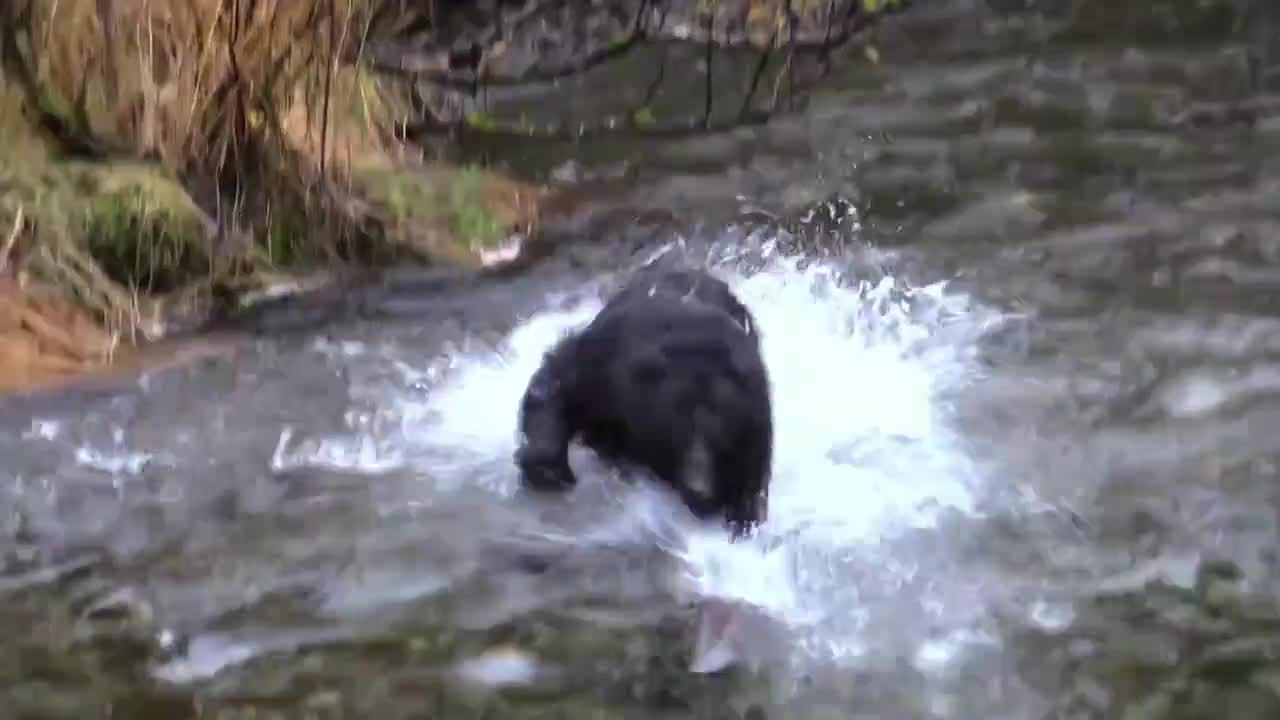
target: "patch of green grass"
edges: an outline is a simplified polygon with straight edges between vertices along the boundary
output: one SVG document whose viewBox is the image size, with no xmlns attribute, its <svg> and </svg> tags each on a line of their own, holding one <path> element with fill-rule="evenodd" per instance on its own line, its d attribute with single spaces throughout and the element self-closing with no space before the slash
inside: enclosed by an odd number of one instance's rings
<svg viewBox="0 0 1280 720">
<path fill-rule="evenodd" d="M 273 213 L 264 229 L 258 233 L 255 245 L 259 259 L 263 261 L 268 268 L 288 268 L 314 265 L 322 260 L 321 255 L 315 243 L 310 242 L 307 221 L 301 212 L 291 211 L 283 211 Z"/>
<path fill-rule="evenodd" d="M 491 246 L 507 235 L 507 223 L 495 207 L 494 177 L 476 167 L 456 170 L 380 171 L 362 175 L 361 184 L 370 197 L 387 211 L 396 223 L 419 226 L 446 236 L 449 241 L 467 250 Z"/>
<path fill-rule="evenodd" d="M 147 292 L 166 292 L 208 275 L 209 264 L 200 212 L 181 185 L 154 166 L 132 162 L 99 163 L 77 162 L 61 159 L 21 114 L 22 100 L 11 86 L 0 86 L 0 219 L 7 230 L 19 211 L 34 224 L 40 242 L 70 242 L 88 252 L 108 278 L 125 288 Z"/>
<path fill-rule="evenodd" d="M 86 248 L 107 276 L 124 287 L 151 293 L 170 292 L 209 274 L 210 259 L 205 249 L 200 225 L 192 218 L 159 202 L 141 186 L 129 186 L 92 196 L 79 211 L 79 225 Z"/>
<path fill-rule="evenodd" d="M 489 247 L 505 236 L 507 229 L 504 224 L 490 208 L 486 184 L 487 176 L 473 168 L 466 168 L 455 174 L 452 182 L 448 183 L 448 201 L 449 227 L 456 240 L 470 247 Z"/>
</svg>

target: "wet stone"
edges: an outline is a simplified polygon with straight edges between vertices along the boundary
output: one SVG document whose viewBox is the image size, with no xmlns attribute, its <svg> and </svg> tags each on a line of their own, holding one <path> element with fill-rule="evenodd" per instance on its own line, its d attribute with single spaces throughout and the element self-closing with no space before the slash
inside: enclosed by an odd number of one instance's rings
<svg viewBox="0 0 1280 720">
<path fill-rule="evenodd" d="M 1280 636 L 1241 638 L 1227 641 L 1210 646 L 1202 655 L 1200 659 L 1201 664 L 1207 666 L 1216 666 L 1246 664 L 1267 664 L 1280 663 Z"/>
<path fill-rule="evenodd" d="M 1145 698 L 1126 707 L 1123 713 L 1123 720 L 1166 720 L 1172 716 L 1172 710 L 1175 705 L 1176 701 L 1171 692 L 1164 691 L 1159 691 Z"/>
<path fill-rule="evenodd" d="M 1280 664 L 1273 664 L 1268 666 L 1259 668 L 1255 671 L 1251 677 L 1252 683 L 1269 691 L 1278 698 L 1280 698 Z"/>
<path fill-rule="evenodd" d="M 1254 686 L 1242 684 L 1223 687 L 1205 682 L 1196 684 L 1187 703 L 1179 710 L 1189 718 L 1230 718 L 1234 720 L 1272 720 L 1280 715 L 1280 699 L 1268 691 Z"/>
</svg>

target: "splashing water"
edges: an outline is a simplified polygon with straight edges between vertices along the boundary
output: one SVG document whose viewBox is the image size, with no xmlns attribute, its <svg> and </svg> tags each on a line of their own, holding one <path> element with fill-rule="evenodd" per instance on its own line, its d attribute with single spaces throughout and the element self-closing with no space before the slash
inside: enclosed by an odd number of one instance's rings
<svg viewBox="0 0 1280 720">
<path fill-rule="evenodd" d="M 513 460 L 518 403 L 543 354 L 562 335 L 587 324 L 602 307 L 612 277 L 579 285 L 573 292 L 550 298 L 495 343 L 475 334 L 419 363 L 418 345 L 385 345 L 375 353 L 356 343 L 336 347 L 355 378 L 344 414 L 345 431 L 283 429 L 271 459 L 274 474 L 306 467 L 336 474 L 328 482 L 333 508 L 366 491 L 376 508 L 376 525 L 342 514 L 324 521 L 328 527 L 354 521 L 354 537 L 337 535 L 331 545 L 360 548 L 360 572 L 341 572 L 320 583 L 321 614 L 338 624 L 332 631 L 355 632 L 385 609 L 445 593 L 484 566 L 496 539 L 499 550 L 586 559 L 541 584 L 514 580 L 493 595 L 467 599 L 464 627 L 485 627 L 546 604 L 570 604 L 613 580 L 594 580 L 601 563 L 616 565 L 617 549 L 638 548 L 668 560 L 657 580 L 676 599 L 721 599 L 749 611 L 741 619 L 764 626 L 736 632 L 756 644 L 732 651 L 750 664 L 782 669 L 781 679 L 794 678 L 817 666 L 908 656 L 921 672 L 946 673 L 962 649 L 991 643 L 984 630 L 982 579 L 949 549 L 964 524 L 954 519 L 975 516 L 983 498 L 983 468 L 966 453 L 965 440 L 951 423 L 950 401 L 955 393 L 977 378 L 976 343 L 1003 316 L 946 290 L 944 283 L 907 288 L 890 276 L 876 283 L 849 284 L 833 266 L 766 257 L 763 268 L 749 273 L 738 270 L 734 259 L 709 263 L 754 312 L 773 389 L 775 452 L 767 522 L 744 543 L 729 544 L 723 530 L 698 524 L 672 493 L 655 483 L 626 483 L 588 451 L 575 447 L 569 456 L 581 481 L 575 491 L 541 500 L 521 495 Z M 268 646 L 204 632 L 165 671 L 190 681 L 268 650 Z M 101 471 L 137 472 L 142 454 L 117 469 L 82 449 L 76 461 Z M 306 545 L 314 562 L 328 562 L 327 544 Z M 311 350 L 327 358 L 336 348 L 319 344 Z M 615 577 L 621 567 L 603 567 L 602 576 Z M 280 643 L 305 641 L 287 634 Z"/>
<path fill-rule="evenodd" d="M 946 395 L 977 376 L 972 360 L 975 342 L 1000 317 L 937 285 L 903 289 L 890 277 L 874 285 L 844 286 L 833 268 L 816 264 L 800 270 L 794 262 L 775 258 L 749 277 L 720 262 L 712 269 L 727 280 L 756 316 L 773 390 L 775 448 L 768 521 L 750 541 L 729 545 L 725 533 L 694 524 L 674 499 L 652 485 L 610 483 L 609 472 L 585 456 L 570 454 L 581 482 L 562 502 L 570 504 L 603 487 L 614 510 L 592 512 L 588 528 L 542 528 L 542 536 L 579 545 L 625 541 L 659 543 L 684 565 L 683 591 L 752 605 L 786 628 L 800 656 L 836 660 L 857 657 L 865 650 L 876 592 L 885 605 L 937 615 L 938 600 L 920 592 L 913 603 L 902 603 L 897 591 L 909 584 L 919 584 L 917 559 L 896 553 L 891 543 L 910 532 L 935 528 L 943 512 L 973 513 L 981 476 L 948 421 Z M 511 496 L 519 489 L 512 458 L 518 402 L 544 351 L 563 334 L 586 324 L 602 306 L 600 287 L 585 287 L 577 297 L 559 298 L 521 323 L 499 347 L 455 356 L 425 405 L 404 416 L 415 425 L 437 491 L 478 483 L 501 496 Z M 948 654 L 939 638 L 924 628 L 914 649 L 919 663 L 937 667 Z M 929 593 L 948 592 L 929 580 Z"/>
</svg>

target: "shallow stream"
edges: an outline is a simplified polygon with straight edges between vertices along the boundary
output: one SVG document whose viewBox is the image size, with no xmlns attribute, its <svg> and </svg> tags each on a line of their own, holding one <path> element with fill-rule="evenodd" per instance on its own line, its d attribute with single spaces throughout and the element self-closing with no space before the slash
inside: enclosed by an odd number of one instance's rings
<svg viewBox="0 0 1280 720">
<path fill-rule="evenodd" d="M 900 17 L 877 40 L 881 64 L 844 63 L 797 114 L 714 138 L 498 148 L 521 172 L 608 189 L 555 257 L 510 281 L 451 286 L 438 302 L 418 297 L 419 316 L 334 323 L 319 330 L 229 340 L 225 353 L 98 391 L 0 403 L 0 704 L 17 718 L 347 717 L 410 718 L 1206 718 L 1280 718 L 1280 16 L 1265 7 L 1239 28 L 1156 9 L 1142 26 L 1046 11 L 980 11 L 970 4 Z M 701 260 L 730 282 L 758 317 L 774 388 L 777 448 L 768 526 L 740 547 L 693 525 L 676 502 L 650 487 L 623 484 L 585 451 L 572 457 L 584 480 L 572 497 L 536 500 L 517 491 L 512 458 L 516 402 L 541 353 L 558 334 L 587 321 L 622 273 L 664 252 Z M 735 672 L 699 676 L 686 672 L 692 601 L 713 595 L 751 606 Z"/>
</svg>

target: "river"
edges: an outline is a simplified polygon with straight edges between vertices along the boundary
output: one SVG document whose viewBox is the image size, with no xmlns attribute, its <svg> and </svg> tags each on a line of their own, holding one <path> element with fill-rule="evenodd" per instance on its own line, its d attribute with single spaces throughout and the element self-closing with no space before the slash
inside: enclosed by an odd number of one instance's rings
<svg viewBox="0 0 1280 720">
<path fill-rule="evenodd" d="M 511 280 L 455 285 L 417 301 L 419 313 L 227 340 L 221 353 L 105 387 L 0 404 L 0 704 L 12 718 L 525 718 L 1246 719 L 1280 717 L 1280 32 L 1280 17 L 1257 2 L 1251 22 L 1235 27 L 1169 2 L 1144 19 L 1035 10 L 977 11 L 967 8 L 894 17 L 878 41 L 880 64 L 843 63 L 799 111 L 767 125 L 704 138 L 494 147 L 523 173 L 609 188 L 558 255 Z M 585 451 L 572 456 L 584 482 L 567 498 L 530 498 L 519 492 L 511 461 L 517 400 L 542 351 L 560 333 L 588 321 L 607 289 L 630 269 L 668 252 L 712 266 L 757 314 L 774 389 L 777 445 L 768 524 L 753 541 L 736 546 L 688 521 L 677 503 L 649 486 L 624 484 Z M 747 606 L 734 671 L 702 676 L 687 671 L 692 601 L 713 595 Z"/>
</svg>

